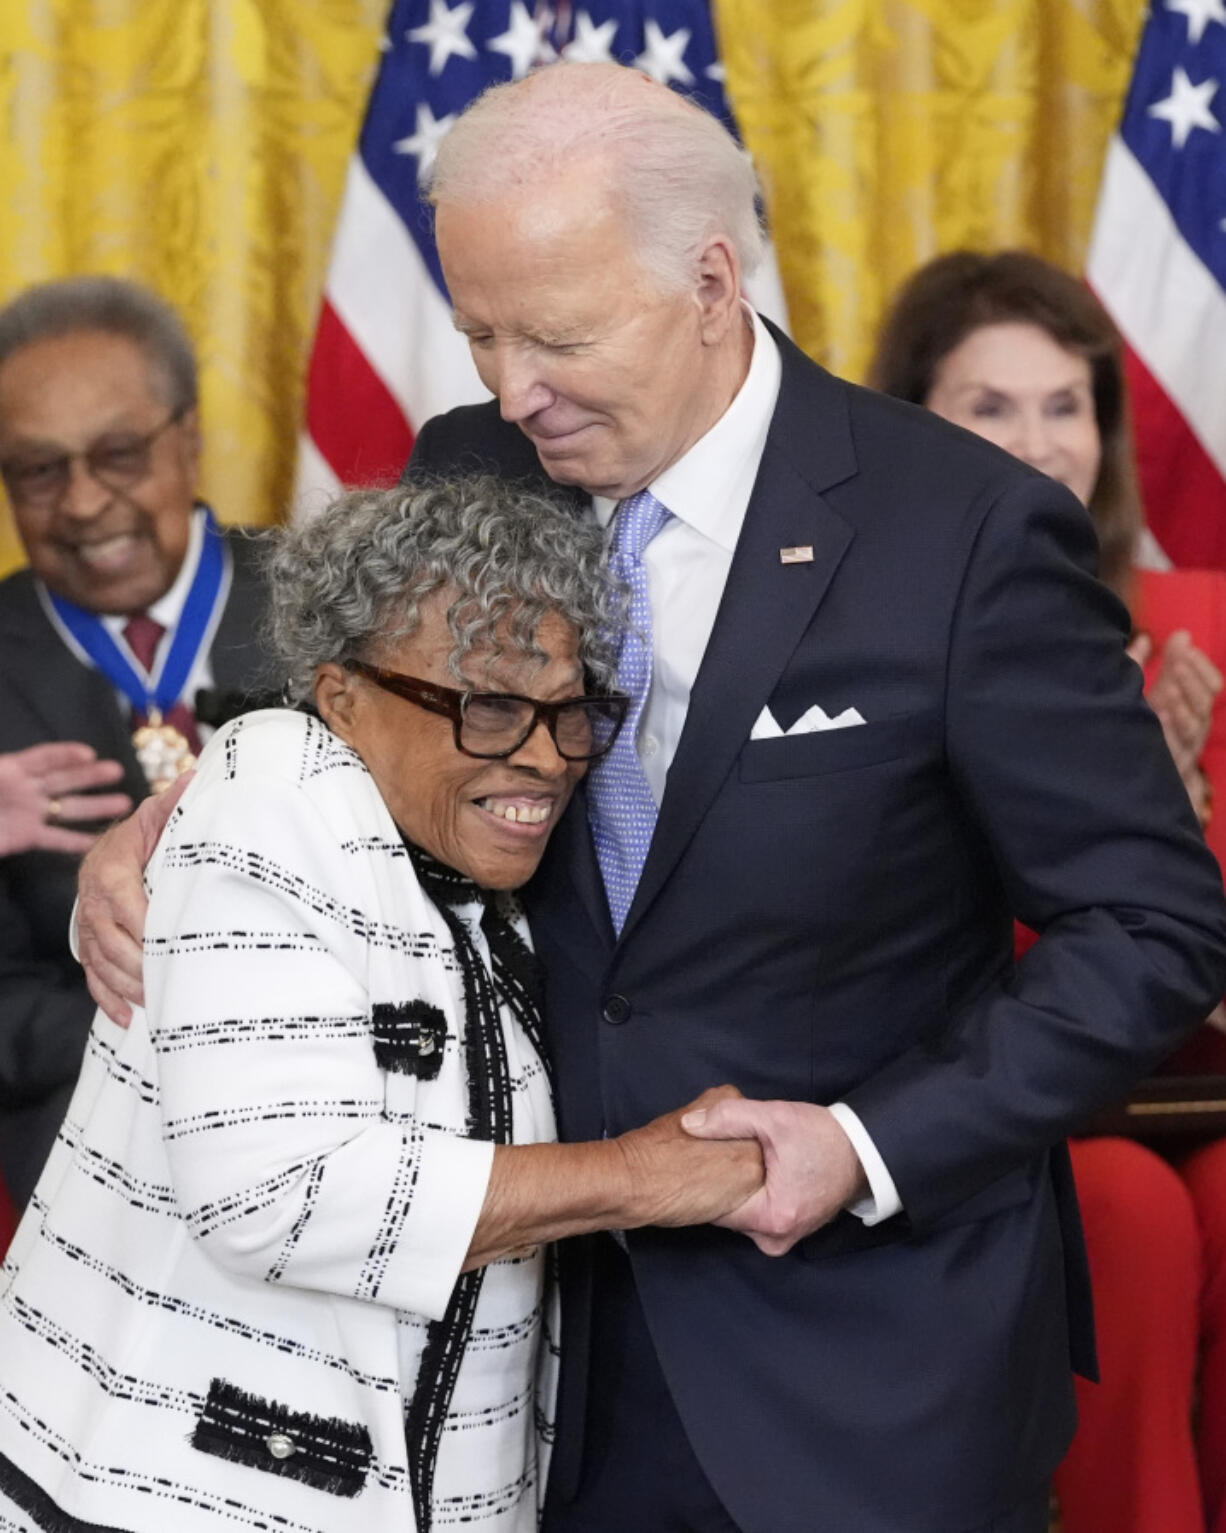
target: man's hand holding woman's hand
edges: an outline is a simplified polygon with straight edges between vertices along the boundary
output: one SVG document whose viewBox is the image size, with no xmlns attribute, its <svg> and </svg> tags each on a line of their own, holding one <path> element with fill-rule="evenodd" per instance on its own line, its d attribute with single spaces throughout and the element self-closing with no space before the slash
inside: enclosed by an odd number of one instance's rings
<svg viewBox="0 0 1226 1533">
<path fill-rule="evenodd" d="M 763 1186 L 763 1157 L 755 1139 L 702 1139 L 686 1134 L 680 1124 L 685 1113 L 716 1107 L 740 1095 L 732 1086 L 709 1089 L 693 1103 L 616 1137 L 577 1143 L 549 1143 L 496 1147 L 485 1201 L 473 1235 L 465 1266 L 471 1269 L 531 1245 L 604 1230 L 625 1230 L 651 1225 L 674 1227 L 719 1222 L 729 1217 Z"/>
<path fill-rule="evenodd" d="M 709 1089 L 695 1101 L 607 1143 L 623 1163 L 625 1223 L 675 1227 L 714 1222 L 748 1234 L 767 1254 L 783 1254 L 798 1239 L 826 1222 L 864 1189 L 863 1170 L 843 1130 L 826 1110 L 809 1104 L 747 1101 L 732 1085 Z M 142 873 L 191 774 L 185 774 L 166 792 L 141 804 L 132 816 L 108 830 L 87 857 L 81 869 L 78 905 L 78 948 L 92 996 L 112 1020 L 126 1027 L 133 1005 L 143 1005 L 142 940 L 147 905 Z M 608 1224 L 568 1208 L 530 1232 L 533 1238 L 550 1238 Z M 477 1265 L 530 1234 L 490 1228 L 487 1239 L 475 1237 L 472 1265 Z M 524 1211 L 519 1218 L 498 1219 L 490 1209 L 490 1224 L 532 1225 L 538 1222 Z"/>
<path fill-rule="evenodd" d="M 867 1179 L 857 1154 L 839 1121 L 827 1108 L 802 1102 L 748 1100 L 735 1093 L 707 1105 L 705 1097 L 683 1113 L 681 1122 L 687 1133 L 707 1140 L 752 1138 L 760 1146 L 766 1173 L 763 1187 L 740 1206 L 715 1222 L 748 1235 L 766 1255 L 783 1255 L 801 1239 L 830 1222 L 840 1211 L 868 1193 Z"/>
<path fill-rule="evenodd" d="M 740 1102 L 741 1094 L 734 1086 L 726 1085 L 708 1089 L 694 1102 L 611 1141 L 622 1151 L 633 1188 L 632 1205 L 640 1211 L 639 1223 L 670 1227 L 727 1221 L 764 1187 L 763 1153 L 755 1136 L 703 1139 L 687 1133 L 681 1124 L 687 1114 L 709 1110 L 721 1103 Z"/>
</svg>

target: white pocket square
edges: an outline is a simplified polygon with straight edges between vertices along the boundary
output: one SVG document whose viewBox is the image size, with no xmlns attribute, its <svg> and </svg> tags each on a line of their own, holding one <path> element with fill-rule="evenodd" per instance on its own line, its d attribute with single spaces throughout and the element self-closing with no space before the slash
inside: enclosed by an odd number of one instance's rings
<svg viewBox="0 0 1226 1533">
<path fill-rule="evenodd" d="M 848 707 L 832 719 L 819 705 L 814 704 L 786 732 L 787 737 L 865 724 L 865 720 L 856 708 Z M 785 733 L 767 707 L 764 707 L 754 725 L 750 736 L 750 740 L 761 740 L 785 737 Z"/>
</svg>

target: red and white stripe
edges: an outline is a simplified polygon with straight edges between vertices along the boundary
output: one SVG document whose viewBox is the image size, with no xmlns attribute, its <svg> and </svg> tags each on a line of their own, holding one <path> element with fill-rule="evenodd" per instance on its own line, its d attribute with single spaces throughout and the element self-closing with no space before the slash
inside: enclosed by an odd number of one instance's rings
<svg viewBox="0 0 1226 1533">
<path fill-rule="evenodd" d="M 418 426 L 437 412 L 489 397 L 478 377 L 465 340 L 454 330 L 451 314 L 409 233 L 357 154 L 350 168 L 308 374 L 305 429 L 300 442 L 295 511 L 309 516 L 343 485 L 395 483 L 408 459 Z"/>
<path fill-rule="evenodd" d="M 1163 550 L 1178 567 L 1226 567 L 1226 389 L 1223 385 L 1222 360 L 1226 355 L 1226 295 L 1198 256 L 1185 243 L 1164 200 L 1125 143 L 1117 135 L 1109 149 L 1087 268 L 1088 280 L 1124 335 L 1141 482 L 1148 523 Z"/>
</svg>

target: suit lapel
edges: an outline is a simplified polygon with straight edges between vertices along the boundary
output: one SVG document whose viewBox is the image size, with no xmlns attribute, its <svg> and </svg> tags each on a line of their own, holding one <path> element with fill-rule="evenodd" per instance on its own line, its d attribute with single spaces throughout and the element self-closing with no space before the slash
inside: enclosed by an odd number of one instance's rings
<svg viewBox="0 0 1226 1533">
<path fill-rule="evenodd" d="M 82 741 L 93 746 L 101 758 L 121 761 L 125 775 L 120 788 L 135 799 L 147 797 L 148 787 L 132 748 L 131 737 L 110 684 L 99 672 L 77 659 L 44 614 L 31 578 L 3 622 L 15 653 L 24 652 L 27 663 L 15 667 L 8 681 L 45 728 L 47 740 Z"/>
<path fill-rule="evenodd" d="M 215 690 L 219 693 L 250 691 L 266 678 L 270 685 L 274 679 L 258 638 L 260 620 L 266 605 L 266 595 L 255 564 L 259 556 L 254 543 L 248 543 L 239 535 L 225 533 L 225 539 L 231 566 L 231 580 L 226 602 L 218 621 L 209 654 Z"/>
<path fill-rule="evenodd" d="M 601 951 L 612 948 L 614 935 L 606 894 L 589 827 L 585 786 L 581 784 L 561 822 L 553 834 L 546 855 L 551 882 L 560 883 L 573 893 L 591 924 L 593 933 Z M 580 944 L 591 951 L 597 950 L 585 937 Z"/>
<path fill-rule="evenodd" d="M 814 366 L 776 332 L 784 363 L 779 400 L 717 617 L 692 694 L 644 871 L 621 937 L 628 936 L 663 886 L 701 822 L 827 590 L 853 535 L 851 527 L 825 504 L 819 493 L 856 472 L 846 386 Z M 813 561 L 783 565 L 779 550 L 796 545 L 812 546 Z"/>
</svg>

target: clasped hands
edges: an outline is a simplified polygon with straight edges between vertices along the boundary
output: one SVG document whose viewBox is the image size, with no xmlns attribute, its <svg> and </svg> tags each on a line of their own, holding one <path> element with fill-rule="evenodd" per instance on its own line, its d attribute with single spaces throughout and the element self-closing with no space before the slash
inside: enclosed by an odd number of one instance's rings
<svg viewBox="0 0 1226 1533">
<path fill-rule="evenodd" d="M 861 1162 L 841 1124 L 827 1108 L 806 1102 L 750 1100 L 736 1094 L 723 1095 L 709 1105 L 698 1104 L 681 1117 L 681 1127 L 692 1136 L 709 1139 L 756 1139 L 762 1152 L 765 1177 L 762 1187 L 731 1213 L 715 1221 L 718 1225 L 747 1234 L 764 1254 L 783 1256 L 799 1241 L 831 1221 L 838 1213 L 867 1194 L 868 1184 Z"/>
<path fill-rule="evenodd" d="M 842 1127 L 827 1108 L 804 1102 L 750 1100 L 728 1085 L 707 1091 L 693 1104 L 622 1137 L 632 1154 L 675 1153 L 677 1128 L 694 1140 L 757 1140 L 762 1168 L 735 1185 L 757 1189 L 713 1223 L 747 1235 L 765 1255 L 781 1256 L 868 1191 L 862 1164 Z M 141 874 L 187 781 L 182 777 L 168 792 L 143 802 L 134 814 L 108 831 L 84 862 L 80 876 L 77 944 L 93 998 L 117 1024 L 128 1025 L 132 1006 L 143 1004 L 141 945 L 146 903 Z M 682 1216 L 685 1194 L 679 1190 L 676 1209 L 662 1203 L 653 1222 L 666 1225 L 692 1222 L 693 1210 Z"/>
</svg>

